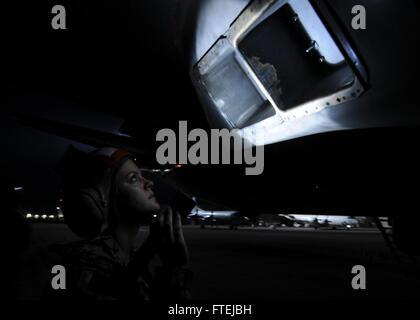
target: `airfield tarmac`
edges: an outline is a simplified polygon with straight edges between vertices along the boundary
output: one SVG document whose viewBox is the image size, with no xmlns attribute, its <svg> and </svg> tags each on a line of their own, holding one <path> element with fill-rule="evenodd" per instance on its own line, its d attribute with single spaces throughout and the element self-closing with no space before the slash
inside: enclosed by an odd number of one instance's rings
<svg viewBox="0 0 420 320">
<path fill-rule="evenodd" d="M 190 252 L 190 261 L 189 268 L 195 272 L 191 298 L 198 300 L 230 301 L 235 300 L 299 300 L 350 299 L 420 299 L 420 285 L 419 266 L 404 265 L 397 262 L 385 244 L 381 234 L 376 229 L 338 230 L 320 230 L 297 228 L 241 228 L 232 231 L 225 227 L 208 227 L 201 229 L 197 226 L 184 226 L 184 233 Z M 18 284 L 20 299 L 41 299 L 43 289 L 51 276 L 50 267 L 54 260 L 47 248 L 51 244 L 78 240 L 65 224 L 45 223 L 32 223 L 32 244 L 23 256 Z M 351 285 L 352 276 L 351 270 L 354 265 L 363 265 L 366 270 L 366 290 L 354 290 Z M 138 237 L 139 246 L 148 234 L 147 228 L 141 228 Z"/>
</svg>

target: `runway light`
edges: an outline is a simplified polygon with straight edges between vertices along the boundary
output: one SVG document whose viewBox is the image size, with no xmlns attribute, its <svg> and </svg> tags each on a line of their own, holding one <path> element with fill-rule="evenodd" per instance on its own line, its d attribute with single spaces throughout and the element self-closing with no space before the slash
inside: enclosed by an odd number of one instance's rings
<svg viewBox="0 0 420 320">
<path fill-rule="evenodd" d="M 26 218 L 29 218 L 27 219 L 32 218 L 32 214 L 31 213 L 28 213 L 26 214 Z"/>
<path fill-rule="evenodd" d="M 39 215 L 37 214 L 35 214 L 34 217 L 34 219 L 39 219 Z"/>
<path fill-rule="evenodd" d="M 45 214 L 41 216 L 42 219 L 46 219 L 47 217 L 47 215 Z"/>
<path fill-rule="evenodd" d="M 181 168 L 183 166 L 179 164 L 174 166 L 177 168 Z"/>
<path fill-rule="evenodd" d="M 153 217 L 156 218 L 157 216 L 157 214 L 154 214 Z"/>
</svg>

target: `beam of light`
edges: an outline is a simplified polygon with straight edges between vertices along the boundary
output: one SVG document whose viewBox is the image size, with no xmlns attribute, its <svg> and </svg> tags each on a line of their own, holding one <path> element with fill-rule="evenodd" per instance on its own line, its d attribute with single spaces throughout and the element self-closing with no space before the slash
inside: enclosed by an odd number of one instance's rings
<svg viewBox="0 0 420 320">
<path fill-rule="evenodd" d="M 329 33 L 323 32 L 324 27 L 322 22 L 318 16 L 312 8 L 311 4 L 307 1 L 297 0 L 291 0 L 289 3 L 293 9 L 299 16 L 300 20 L 304 26 L 311 39 L 315 39 L 319 46 L 318 50 L 325 59 L 325 61 L 331 64 L 336 64 L 340 63 L 344 61 L 344 56 L 343 56 L 332 38 Z"/>
<path fill-rule="evenodd" d="M 249 0 L 206 0 L 200 9 L 195 37 L 195 56 L 191 64 L 195 64 L 228 28 L 232 22 L 249 2 Z"/>
<path fill-rule="evenodd" d="M 357 125 L 349 126 L 336 121 L 337 110 L 331 107 L 349 100 L 353 97 L 358 97 L 360 90 L 358 81 L 354 81 L 352 85 L 341 88 L 336 93 L 309 101 L 285 111 L 275 108 L 275 114 L 268 114 L 269 118 L 264 112 L 256 112 L 255 121 L 247 121 L 249 116 L 247 112 L 259 109 L 255 106 L 261 105 L 249 98 L 250 90 L 242 85 L 238 88 L 228 85 L 224 85 L 219 89 L 218 85 L 233 75 L 232 69 L 235 64 L 222 63 L 219 69 L 212 67 L 210 62 L 217 60 L 214 56 L 222 56 L 216 44 L 204 57 L 198 65 L 204 68 L 200 72 L 200 76 L 217 112 L 233 127 L 243 129 L 239 132 L 246 141 L 256 146 L 267 145 L 295 138 L 324 132 L 344 130 L 357 128 Z M 206 1 L 200 10 L 196 34 L 195 55 L 194 65 L 216 42 L 218 38 L 229 29 L 230 25 L 249 1 L 231 1 L 227 7 L 224 1 Z M 309 2 L 305 0 L 276 1 L 276 4 L 261 17 L 262 21 L 286 3 L 289 3 L 298 15 L 301 22 L 311 39 L 315 39 L 317 49 L 324 56 L 326 63 L 335 64 L 343 62 L 344 58 L 336 44 Z M 206 71 L 205 67 L 212 68 L 217 71 L 223 70 L 217 79 L 213 79 L 211 74 L 205 79 Z M 258 80 L 248 66 L 242 62 L 241 67 L 246 69 L 247 74 L 258 84 Z M 273 105 L 270 96 L 260 84 L 256 86 L 264 92 L 263 96 Z M 241 101 L 238 97 L 243 97 L 250 105 L 241 106 Z M 209 55 L 208 67 L 204 62 Z M 226 59 L 218 59 L 217 64 Z M 210 114 L 216 112 L 213 110 L 209 110 Z M 230 83 L 238 83 L 238 81 L 230 81 Z M 271 44 L 266 44 L 268 50 Z M 264 114 L 264 118 L 257 116 Z M 226 40 L 220 39 L 218 43 Z M 236 59 L 238 63 L 242 59 Z M 354 95 L 356 90 L 358 95 Z M 217 125 L 226 126 L 219 123 Z"/>
</svg>

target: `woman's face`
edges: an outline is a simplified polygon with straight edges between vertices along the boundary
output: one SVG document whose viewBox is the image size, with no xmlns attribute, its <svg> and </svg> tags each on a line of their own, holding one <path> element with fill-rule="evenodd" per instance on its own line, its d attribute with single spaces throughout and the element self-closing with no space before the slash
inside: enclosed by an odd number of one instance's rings
<svg viewBox="0 0 420 320">
<path fill-rule="evenodd" d="M 154 195 L 153 187 L 153 183 L 142 176 L 140 171 L 136 164 L 130 159 L 122 165 L 116 175 L 115 181 L 116 183 L 116 204 L 119 212 L 122 216 L 122 218 L 126 218 L 140 222 L 147 222 L 150 218 L 152 214 L 156 212 L 161 208 Z"/>
</svg>

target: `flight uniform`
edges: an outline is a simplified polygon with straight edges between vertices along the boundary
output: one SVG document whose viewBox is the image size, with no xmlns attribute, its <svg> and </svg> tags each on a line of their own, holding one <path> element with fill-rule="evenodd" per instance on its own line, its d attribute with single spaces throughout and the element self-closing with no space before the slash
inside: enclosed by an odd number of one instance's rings
<svg viewBox="0 0 420 320">
<path fill-rule="evenodd" d="M 110 235 L 102 235 L 93 239 L 80 241 L 66 248 L 62 263 L 66 271 L 66 290 L 49 290 L 47 297 L 52 298 L 61 298 L 97 300 L 117 300 L 124 299 L 153 300 L 157 299 L 174 300 L 186 300 L 190 298 L 190 290 L 193 273 L 188 269 L 176 267 L 172 268 L 159 267 L 154 270 L 154 274 L 146 267 L 147 263 L 133 276 L 128 271 L 129 259 L 125 258 L 116 240 Z"/>
</svg>

